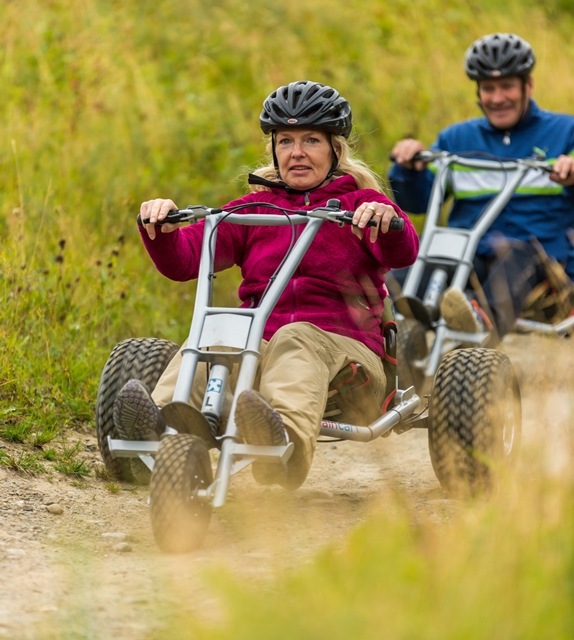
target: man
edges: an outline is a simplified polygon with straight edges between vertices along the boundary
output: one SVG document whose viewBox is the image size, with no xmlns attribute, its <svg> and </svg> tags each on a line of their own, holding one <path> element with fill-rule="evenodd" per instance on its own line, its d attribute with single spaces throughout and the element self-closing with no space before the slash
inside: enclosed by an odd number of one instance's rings
<svg viewBox="0 0 574 640">
<path fill-rule="evenodd" d="M 535 56 L 531 46 L 517 35 L 495 33 L 476 40 L 466 52 L 465 66 L 468 77 L 477 82 L 478 103 L 485 116 L 452 125 L 442 131 L 431 148 L 458 153 L 478 152 L 504 159 L 520 158 L 543 154 L 553 165 L 553 174 L 529 173 L 511 200 L 480 242 L 474 266 L 490 307 L 487 311 L 496 325 L 500 337 L 512 329 L 525 301 L 537 285 L 550 279 L 546 267 L 550 263 L 567 288 L 573 287 L 574 274 L 574 117 L 540 109 L 532 98 L 534 83 L 531 73 L 535 63 Z M 416 153 L 425 149 L 422 142 L 409 138 L 398 141 L 392 151 L 395 161 L 389 176 L 396 200 L 402 209 L 411 213 L 426 212 L 434 175 L 422 161 L 412 161 Z M 451 189 L 455 199 L 448 218 L 450 227 L 468 228 L 473 225 L 493 193 L 492 185 L 501 185 L 501 177 L 487 171 L 458 171 L 452 171 Z M 476 306 L 460 290 L 448 289 L 442 299 L 441 312 L 451 328 L 475 332 L 482 330 L 481 314 L 476 314 Z M 570 310 L 561 308 L 562 316 Z"/>
</svg>

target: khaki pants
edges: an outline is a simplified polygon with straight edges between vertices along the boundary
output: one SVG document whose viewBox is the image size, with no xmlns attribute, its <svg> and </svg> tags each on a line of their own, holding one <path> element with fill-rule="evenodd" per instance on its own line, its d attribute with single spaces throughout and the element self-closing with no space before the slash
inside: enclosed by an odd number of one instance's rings
<svg viewBox="0 0 574 640">
<path fill-rule="evenodd" d="M 295 445 L 295 451 L 288 464 L 288 488 L 295 489 L 303 483 L 309 471 L 326 403 L 329 383 L 341 369 L 351 362 L 356 362 L 362 365 L 371 379 L 372 389 L 380 405 L 384 400 L 386 380 L 381 359 L 364 344 L 353 339 L 324 331 L 309 323 L 299 322 L 287 325 L 278 330 L 270 341 L 261 341 L 261 351 L 262 357 L 254 385 L 262 395 L 281 415 L 290 438 Z M 159 407 L 171 402 L 181 362 L 181 349 L 172 360 L 161 377 L 152 394 L 154 400 Z M 199 363 L 189 403 L 201 410 L 206 382 L 205 363 Z M 237 378 L 238 368 L 237 364 L 230 374 L 229 381 L 232 390 Z"/>
</svg>

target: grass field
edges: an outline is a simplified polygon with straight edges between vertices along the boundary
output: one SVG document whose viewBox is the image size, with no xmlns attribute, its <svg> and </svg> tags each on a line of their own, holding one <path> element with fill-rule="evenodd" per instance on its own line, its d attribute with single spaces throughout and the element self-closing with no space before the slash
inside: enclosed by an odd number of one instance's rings
<svg viewBox="0 0 574 640">
<path fill-rule="evenodd" d="M 353 104 L 357 153 L 381 174 L 388 169 L 388 153 L 398 138 L 411 134 L 430 144 L 439 128 L 477 113 L 474 88 L 463 74 L 462 55 L 472 39 L 493 31 L 516 31 L 533 44 L 538 56 L 535 97 L 543 108 L 574 112 L 574 5 L 571 0 L 466 0 L 358 0 L 354 2 L 233 0 L 80 0 L 7 0 L 0 4 L 0 381 L 0 438 L 19 445 L 19 459 L 0 454 L 0 462 L 21 472 L 78 475 L 92 471 L 73 464 L 76 455 L 65 443 L 69 430 L 93 431 L 95 398 L 100 371 L 113 345 L 126 337 L 152 335 L 181 342 L 188 332 L 194 285 L 170 283 L 155 272 L 140 243 L 134 220 L 142 200 L 158 196 L 172 197 L 179 204 L 221 205 L 244 191 L 246 169 L 262 162 L 264 142 L 257 121 L 263 98 L 275 87 L 296 79 L 314 79 L 337 87 Z M 572 485 L 548 481 L 520 487 L 494 503 L 482 505 L 447 530 L 431 526 L 412 530 L 399 508 L 395 516 L 381 514 L 352 534 L 344 551 L 326 550 L 311 567 L 280 581 L 270 593 L 242 591 L 230 580 L 225 588 L 230 604 L 230 627 L 200 630 L 205 637 L 342 638 L 568 638 L 573 636 L 574 572 Z M 237 273 L 218 279 L 220 299 L 234 301 Z M 551 518 L 545 515 L 546 504 L 553 504 Z"/>
<path fill-rule="evenodd" d="M 135 335 L 155 335 L 181 341 L 186 334 L 193 286 L 170 283 L 155 273 L 142 248 L 133 221 L 142 200 L 165 194 L 181 204 L 221 204 L 245 190 L 240 175 L 263 159 L 263 139 L 257 123 L 262 100 L 274 87 L 297 78 L 311 78 L 333 84 L 353 103 L 358 154 L 383 174 L 394 140 L 411 133 L 430 143 L 439 127 L 477 113 L 473 85 L 464 77 L 461 58 L 470 40 L 488 31 L 513 29 L 528 38 L 537 49 L 536 96 L 543 107 L 568 111 L 572 107 L 574 47 L 569 36 L 574 17 L 567 0 L 539 4 L 510 1 L 501 12 L 496 2 L 418 1 L 340 3 L 335 11 L 327 1 L 281 3 L 227 1 L 214 3 L 168 0 L 162 3 L 85 0 L 71 9 L 65 1 L 37 2 L 31 1 L 1 4 L 0 64 L 3 99 L 0 103 L 0 284 L 4 302 L 0 311 L 0 336 L 6 346 L 0 354 L 0 409 L 25 442 L 34 421 L 55 433 L 68 425 L 90 425 L 97 378 L 110 348 L 120 339 Z M 237 274 L 221 280 L 220 295 L 233 300 Z"/>
</svg>

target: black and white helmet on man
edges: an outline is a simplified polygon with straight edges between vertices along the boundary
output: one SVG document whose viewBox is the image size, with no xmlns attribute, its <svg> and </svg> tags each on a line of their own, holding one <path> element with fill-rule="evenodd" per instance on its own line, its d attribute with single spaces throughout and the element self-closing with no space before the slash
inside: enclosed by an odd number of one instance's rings
<svg viewBox="0 0 574 640">
<path fill-rule="evenodd" d="M 466 72 L 470 79 L 477 80 L 515 76 L 526 78 L 530 75 L 535 64 L 535 56 L 531 45 L 519 36 L 508 33 L 493 33 L 477 40 L 468 48 L 465 58 L 465 66 Z"/>
</svg>

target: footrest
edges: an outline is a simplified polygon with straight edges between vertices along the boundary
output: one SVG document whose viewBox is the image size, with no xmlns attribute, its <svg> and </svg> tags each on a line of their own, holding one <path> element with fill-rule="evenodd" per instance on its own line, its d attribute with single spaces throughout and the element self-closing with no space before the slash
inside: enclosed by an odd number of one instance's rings
<svg viewBox="0 0 574 640">
<path fill-rule="evenodd" d="M 131 441 L 119 439 L 113 439 L 108 435 L 107 440 L 109 450 L 113 458 L 130 457 L 137 457 L 141 455 L 155 455 L 158 451 L 160 443 L 159 441 Z"/>
<path fill-rule="evenodd" d="M 247 457 L 256 460 L 268 462 L 274 462 L 284 464 L 288 461 L 292 454 L 294 449 L 294 444 L 291 442 L 282 446 L 265 446 L 242 444 L 235 444 L 232 453 L 233 457 Z"/>
</svg>

